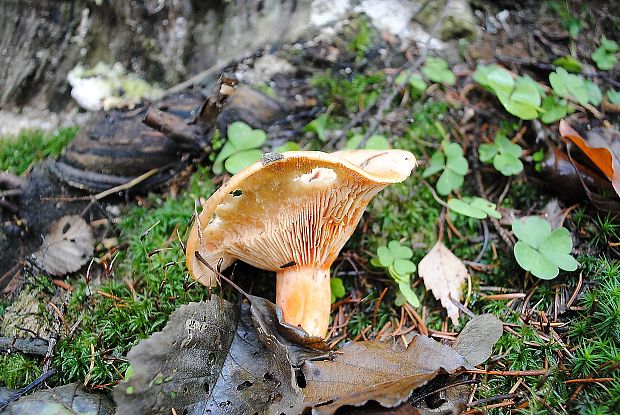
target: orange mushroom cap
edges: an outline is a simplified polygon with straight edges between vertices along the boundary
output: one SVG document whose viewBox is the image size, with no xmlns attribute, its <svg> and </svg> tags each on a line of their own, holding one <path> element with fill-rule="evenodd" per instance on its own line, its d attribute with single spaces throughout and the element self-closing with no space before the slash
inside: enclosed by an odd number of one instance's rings
<svg viewBox="0 0 620 415">
<path fill-rule="evenodd" d="M 294 325 L 299 325 L 312 335 L 323 337 L 328 327 L 330 305 L 329 268 L 343 246 L 353 232 L 371 198 L 387 185 L 405 180 L 415 166 L 415 158 L 411 153 L 401 150 L 354 150 L 331 153 L 306 151 L 265 154 L 261 160 L 235 175 L 206 201 L 193 226 L 187 245 L 187 266 L 192 277 L 204 285 L 211 286 L 216 284 L 215 274 L 202 261 L 206 262 L 214 269 L 224 270 L 236 260 L 241 260 L 255 267 L 277 273 L 276 302 L 281 306 L 285 320 Z"/>
</svg>

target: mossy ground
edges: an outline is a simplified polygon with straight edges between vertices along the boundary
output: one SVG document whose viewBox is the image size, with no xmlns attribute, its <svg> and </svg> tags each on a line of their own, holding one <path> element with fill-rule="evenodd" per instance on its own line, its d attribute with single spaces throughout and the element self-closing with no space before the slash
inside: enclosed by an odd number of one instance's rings
<svg viewBox="0 0 620 415">
<path fill-rule="evenodd" d="M 617 218 L 584 207 L 570 212 L 564 225 L 578 235 L 581 268 L 579 273 L 563 273 L 554 281 L 537 281 L 518 267 L 510 251 L 503 250 L 501 239 L 493 238 L 479 261 L 484 271 L 473 271 L 467 306 L 475 313 L 491 312 L 510 325 L 495 347 L 490 368 L 507 371 L 551 369 L 549 377 L 481 376 L 474 399 L 482 399 L 508 393 L 518 381 L 526 385 L 528 406 L 515 411 L 525 414 L 575 412 L 586 414 L 614 413 L 620 406 L 620 260 L 610 257 L 609 242 L 618 242 L 620 223 Z M 210 292 L 188 278 L 180 239 L 185 240 L 188 225 L 200 198 L 207 198 L 215 189 L 209 169 L 198 168 L 183 191 L 177 195 L 152 195 L 142 201 L 142 206 L 128 208 L 116 230 L 119 244 L 116 250 L 101 250 L 97 253 L 98 265 L 92 276 L 82 272 L 67 279 L 74 289 L 66 298 L 65 321 L 71 332 L 63 331 L 55 350 L 53 366 L 59 370 L 51 383 L 84 382 L 91 386 L 108 389 L 121 379 L 127 367 L 125 355 L 138 341 L 163 328 L 169 315 L 181 304 L 206 299 Z M 463 237 L 458 237 L 441 221 L 442 209 L 417 172 L 416 177 L 388 188 L 376 197 L 369 206 L 365 219 L 343 251 L 358 254 L 361 263 L 369 272 L 363 284 L 356 277 L 344 280 L 348 293 L 357 291 L 364 300 L 349 310 L 348 338 L 355 338 L 371 325 L 365 335 L 372 337 L 389 321 L 399 318 L 399 308 L 395 304 L 395 286 L 384 272 L 367 264 L 377 248 L 393 239 L 414 245 L 414 262 L 418 262 L 436 241 L 443 227 L 443 242 L 461 259 L 473 261 L 484 248 L 480 221 L 453 215 L 449 218 Z M 428 159 L 450 126 L 446 121 L 453 107 L 435 96 L 399 109 L 409 117 L 406 127 L 397 134 L 388 137 L 395 147 L 411 150 L 419 159 Z M 334 126 L 342 126 L 343 114 L 360 110 L 378 97 L 378 92 L 387 86 L 383 72 L 370 72 L 348 76 L 327 72 L 315 78 L 314 84 L 322 95 Z M 68 130 L 47 138 L 42 134 L 25 134 L 14 142 L 0 143 L 0 168 L 22 173 L 35 160 L 58 153 L 75 131 Z M 584 290 L 571 310 L 562 315 L 566 325 L 556 327 L 546 326 L 535 319 L 542 314 L 531 315 L 532 320 L 524 321 L 520 302 L 486 299 L 482 287 L 491 286 L 533 293 L 528 304 L 543 313 L 554 309 L 558 289 L 574 290 L 581 275 Z M 41 359 L 12 354 L 0 356 L 0 386 L 22 387 L 41 373 Z M 535 211 L 542 209 L 549 196 L 548 190 L 523 175 L 513 181 L 502 206 Z M 463 316 L 458 327 L 450 326 L 440 305 L 417 280 L 414 289 L 426 310 L 426 325 L 433 330 L 460 330 L 468 318 Z M 590 383 L 584 388 L 563 382 L 570 379 L 588 377 L 613 378 L 605 383 Z M 356 57 L 364 47 L 363 34 L 351 48 Z M 468 177 L 464 191 L 475 195 L 475 183 Z M 54 285 L 42 283 L 51 296 L 58 290 Z M 9 302 L 0 299 L 0 317 Z M 491 413 L 510 413 L 508 409 L 497 408 Z M 386 286 L 388 290 L 376 309 L 381 293 Z M 515 125 L 496 126 L 514 131 Z M 552 331 L 564 335 L 561 343 Z M 348 269 L 344 262 L 338 270 Z"/>
</svg>

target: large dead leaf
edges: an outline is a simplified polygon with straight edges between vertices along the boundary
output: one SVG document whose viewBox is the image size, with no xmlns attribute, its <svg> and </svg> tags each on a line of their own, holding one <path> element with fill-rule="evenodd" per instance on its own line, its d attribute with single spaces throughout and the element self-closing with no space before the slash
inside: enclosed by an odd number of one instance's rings
<svg viewBox="0 0 620 415">
<path fill-rule="evenodd" d="M 503 334 L 503 324 L 498 318 L 491 314 L 482 314 L 470 320 L 459 334 L 452 347 L 471 364 L 475 366 L 484 362 L 490 357 L 495 344 Z"/>
<path fill-rule="evenodd" d="M 128 358 L 134 372 L 133 376 L 115 388 L 113 395 L 118 407 L 117 414 L 141 413 L 169 415 L 174 407 L 177 414 L 185 413 L 189 415 L 210 413 L 225 414 L 253 413 L 263 414 L 300 413 L 303 407 L 301 394 L 295 380 L 295 373 L 289 357 L 288 349 L 283 343 L 288 343 L 273 326 L 278 319 L 273 315 L 266 319 L 261 311 L 269 309 L 264 299 L 252 298 L 262 309 L 250 311 L 250 305 L 242 304 L 240 308 L 217 297 L 209 301 L 184 305 L 172 314 L 168 323 L 162 331 L 141 342 L 129 352 Z M 295 356 L 310 355 L 309 351 L 302 352 L 303 345 L 295 347 Z"/>
<path fill-rule="evenodd" d="M 458 325 L 459 308 L 449 299 L 461 300 L 462 296 L 462 287 L 468 276 L 468 272 L 462 261 L 457 257 L 439 240 L 435 245 L 421 261 L 418 266 L 418 273 L 423 278 L 426 289 L 431 290 L 435 298 L 441 301 L 442 306 L 447 310 L 447 314 L 452 320 L 453 324 Z"/>
<path fill-rule="evenodd" d="M 331 414 L 344 405 L 360 406 L 369 401 L 375 401 L 385 407 L 394 407 L 405 401 L 415 389 L 425 384 L 440 373 L 451 373 L 468 364 L 463 358 L 451 348 L 422 335 L 415 335 L 406 351 L 396 351 L 387 344 L 379 342 L 350 342 L 337 351 L 331 360 L 307 361 L 302 368 L 306 383 L 306 387 L 302 389 L 305 401 L 313 407 L 312 413 L 316 415 Z"/>
<path fill-rule="evenodd" d="M 89 260 L 93 253 L 94 243 L 91 228 L 79 215 L 69 215 L 61 218 L 52 223 L 48 233 L 44 238 L 42 245 L 33 255 L 34 259 L 38 266 L 44 269 L 52 275 L 61 276 L 78 270 Z"/>
<path fill-rule="evenodd" d="M 611 182 L 616 193 L 620 196 L 620 161 L 617 154 L 612 153 L 617 145 L 613 141 L 617 141 L 618 137 L 613 135 L 601 133 L 589 135 L 588 140 L 584 139 L 578 132 L 573 129 L 567 121 L 561 119 L 559 128 L 561 136 L 565 139 L 575 144 L 592 162 Z"/>
<path fill-rule="evenodd" d="M 48 414 L 53 415 L 110 415 L 114 413 L 114 403 L 106 396 L 99 393 L 89 393 L 80 384 L 74 383 L 50 389 L 40 391 L 31 395 L 25 396 L 9 404 L 1 413 L 8 415 L 28 415 L 37 414 L 44 415 Z"/>
</svg>

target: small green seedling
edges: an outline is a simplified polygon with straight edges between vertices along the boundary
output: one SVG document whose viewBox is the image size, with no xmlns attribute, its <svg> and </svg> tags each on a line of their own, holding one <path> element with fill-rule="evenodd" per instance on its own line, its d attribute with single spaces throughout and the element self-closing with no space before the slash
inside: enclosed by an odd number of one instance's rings
<svg viewBox="0 0 620 415">
<path fill-rule="evenodd" d="M 543 171 L 542 170 L 542 162 L 544 159 L 544 151 L 541 149 L 532 154 L 532 159 L 535 163 L 535 170 L 539 172 Z"/>
<path fill-rule="evenodd" d="M 494 93 L 508 112 L 522 119 L 528 120 L 537 118 L 541 102 L 541 88 L 535 81 L 528 77 L 518 77 L 514 79 L 511 73 L 507 70 L 496 65 L 478 65 L 476 70 L 473 75 L 473 79 L 480 84 Z"/>
<path fill-rule="evenodd" d="M 592 105 L 597 106 L 601 104 L 603 96 L 602 92 L 598 85 L 590 80 L 586 79 L 584 80 L 586 88 L 588 95 L 588 100 Z"/>
<path fill-rule="evenodd" d="M 425 62 L 421 70 L 424 76 L 429 80 L 433 82 L 440 83 L 447 85 L 454 85 L 456 81 L 456 78 L 453 72 L 449 69 L 448 64 L 444 59 L 436 57 L 428 57 Z"/>
<path fill-rule="evenodd" d="M 287 142 L 273 149 L 274 152 L 279 153 L 290 151 L 298 151 L 302 150 L 298 143 L 290 141 L 287 141 Z"/>
<path fill-rule="evenodd" d="M 419 307 L 420 303 L 418 298 L 411 288 L 411 274 L 415 272 L 417 267 L 411 260 L 413 252 L 410 248 L 402 245 L 397 241 L 394 240 L 389 242 L 387 246 L 380 246 L 377 250 L 377 257 L 370 260 L 371 264 L 377 267 L 386 268 L 389 274 L 395 281 L 398 285 L 400 294 L 414 307 Z"/>
<path fill-rule="evenodd" d="M 584 78 L 578 75 L 570 74 L 563 68 L 557 68 L 556 72 L 549 73 L 549 80 L 554 92 L 561 97 L 568 98 L 572 98 L 580 104 L 585 105 L 591 102 L 596 103 L 594 95 L 594 87 L 591 85 L 597 86 L 594 84 L 590 85 L 585 82 Z"/>
<path fill-rule="evenodd" d="M 591 56 L 592 59 L 600 70 L 610 70 L 614 68 L 617 62 L 617 58 L 616 54 L 620 49 L 619 45 L 614 41 L 608 39 L 603 35 L 600 45 Z"/>
<path fill-rule="evenodd" d="M 394 81 L 396 85 L 403 85 L 409 76 L 408 83 L 411 89 L 415 92 L 420 93 L 426 90 L 427 84 L 421 75 L 417 73 L 415 73 L 410 76 L 408 75 L 412 72 L 408 71 L 402 71 L 396 78 Z"/>
<path fill-rule="evenodd" d="M 380 150 L 385 150 L 390 148 L 390 145 L 388 141 L 385 136 L 379 135 L 373 135 L 368 138 L 366 143 L 363 148 L 365 149 Z M 344 149 L 352 150 L 357 149 L 363 140 L 364 135 L 360 134 L 357 134 L 348 139 Z"/>
<path fill-rule="evenodd" d="M 565 55 L 555 59 L 552 63 L 557 66 L 565 69 L 569 72 L 574 73 L 580 73 L 582 69 L 583 64 L 570 55 Z"/>
<path fill-rule="evenodd" d="M 307 124 L 304 128 L 303 132 L 308 132 L 315 133 L 319 139 L 323 142 L 327 140 L 327 131 L 330 129 L 332 122 L 331 118 L 326 114 L 321 114 L 314 120 Z"/>
<path fill-rule="evenodd" d="M 607 96 L 610 102 L 615 105 L 620 105 L 620 92 L 613 90 L 608 90 L 607 92 Z"/>
<path fill-rule="evenodd" d="M 458 143 L 450 143 L 449 140 L 442 140 L 442 149 L 434 153 L 429 162 L 428 166 L 421 175 L 426 178 L 441 171 L 442 173 L 436 184 L 437 190 L 441 195 L 447 195 L 454 190 L 458 189 L 463 185 L 464 177 L 467 173 L 469 166 L 467 161 L 463 155 L 463 151 L 461 147 Z"/>
<path fill-rule="evenodd" d="M 498 135 L 492 144 L 481 144 L 479 147 L 479 152 L 480 160 L 485 163 L 493 163 L 494 168 L 504 175 L 506 176 L 517 175 L 523 170 L 523 164 L 520 159 L 522 152 L 522 148 L 518 145 L 511 142 L 505 135 Z"/>
<path fill-rule="evenodd" d="M 346 293 L 346 291 L 341 278 L 336 277 L 332 277 L 330 280 L 331 300 L 332 305 L 336 300 L 344 297 Z"/>
<path fill-rule="evenodd" d="M 235 174 L 250 165 L 259 160 L 263 153 L 259 148 L 267 141 L 267 136 L 265 132 L 259 129 L 253 129 L 244 122 L 234 122 L 228 128 L 227 135 L 228 139 L 221 150 L 213 165 L 213 172 L 216 174 L 222 174 L 224 167 L 230 174 Z"/>
<path fill-rule="evenodd" d="M 518 240 L 514 247 L 514 255 L 518 263 L 524 270 L 529 271 L 536 277 L 547 280 L 555 278 L 558 274 L 560 269 L 567 271 L 575 271 L 579 264 L 571 255 L 573 244 L 569 231 L 563 227 L 552 231 L 548 221 L 536 216 L 515 220 L 512 225 L 513 232 Z"/>
<path fill-rule="evenodd" d="M 540 118 L 541 121 L 546 124 L 550 124 L 563 118 L 570 112 L 573 110 L 568 104 L 566 100 L 559 97 L 555 95 L 549 95 L 543 99 L 541 108 L 543 112 Z"/>
<path fill-rule="evenodd" d="M 489 216 L 497 219 L 501 219 L 501 214 L 496 209 L 496 204 L 493 203 L 485 199 L 478 197 L 463 197 L 462 199 L 452 198 L 448 201 L 448 205 L 449 209 L 459 214 L 478 219 L 484 219 Z"/>
</svg>

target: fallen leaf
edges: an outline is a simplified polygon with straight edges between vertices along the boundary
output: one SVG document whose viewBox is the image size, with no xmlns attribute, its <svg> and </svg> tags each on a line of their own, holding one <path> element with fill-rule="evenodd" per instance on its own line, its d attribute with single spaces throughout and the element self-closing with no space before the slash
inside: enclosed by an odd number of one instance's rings
<svg viewBox="0 0 620 415">
<path fill-rule="evenodd" d="M 31 395 L 24 396 L 18 400 L 11 403 L 2 411 L 2 414 L 11 415 L 53 414 L 54 415 L 112 415 L 114 412 L 114 403 L 106 396 L 99 393 L 90 393 L 82 386 L 76 383 L 70 384 L 46 390 L 42 390 Z"/>
<path fill-rule="evenodd" d="M 300 413 L 303 408 L 301 393 L 296 382 L 296 376 L 291 359 L 300 363 L 303 358 L 323 353 L 313 352 L 305 348 L 303 339 L 296 345 L 280 332 L 287 332 L 287 327 L 276 328 L 278 317 L 268 301 L 251 296 L 252 306 L 244 303 L 239 307 L 216 296 L 209 301 L 184 305 L 172 314 L 168 323 L 162 331 L 141 342 L 130 351 L 128 358 L 134 374 L 115 388 L 113 395 L 118 407 L 117 414 L 141 413 L 169 415 L 174 407 L 176 413 L 197 414 L 211 413 L 226 414 L 253 413 L 264 414 Z M 317 340 L 306 335 L 305 341 L 309 343 Z M 290 337 L 303 336 L 299 333 L 293 333 Z"/>
<path fill-rule="evenodd" d="M 471 319 L 459 334 L 452 347 L 472 365 L 475 366 L 484 362 L 490 357 L 495 344 L 503 334 L 503 324 L 498 318 L 491 314 L 482 314 Z"/>
<path fill-rule="evenodd" d="M 447 310 L 447 314 L 451 318 L 454 325 L 458 324 L 459 309 L 451 300 L 451 298 L 459 301 L 462 297 L 462 287 L 466 280 L 469 274 L 463 262 L 457 257 L 439 240 L 435 245 L 421 261 L 418 266 L 418 273 L 423 279 L 427 290 L 431 290 L 435 298 L 441 301 L 442 306 Z"/>
<path fill-rule="evenodd" d="M 361 406 L 370 401 L 375 401 L 385 407 L 395 407 L 407 400 L 414 390 L 434 378 L 440 373 L 453 373 L 459 368 L 468 366 L 467 362 L 453 349 L 430 338 L 420 335 L 415 335 L 405 352 L 395 350 L 386 343 L 376 341 L 364 342 L 350 342 L 346 344 L 335 353 L 332 359 L 324 360 L 306 361 L 302 368 L 306 383 L 306 387 L 302 389 L 304 400 L 311 407 L 314 415 L 331 414 L 344 405 Z"/>
<path fill-rule="evenodd" d="M 567 121 L 561 119 L 559 129 L 560 133 L 563 138 L 575 144 L 592 162 L 611 182 L 616 194 L 620 197 L 620 162 L 617 157 L 610 150 L 605 142 L 598 142 L 590 143 L 586 140 L 576 131 L 575 131 Z"/>
<path fill-rule="evenodd" d="M 44 238 L 41 246 L 33 255 L 36 264 L 50 274 L 57 276 L 62 276 L 68 273 L 77 271 L 89 260 L 93 253 L 94 244 L 91 227 L 78 215 L 69 215 L 61 218 L 52 223 L 48 233 Z"/>
</svg>

